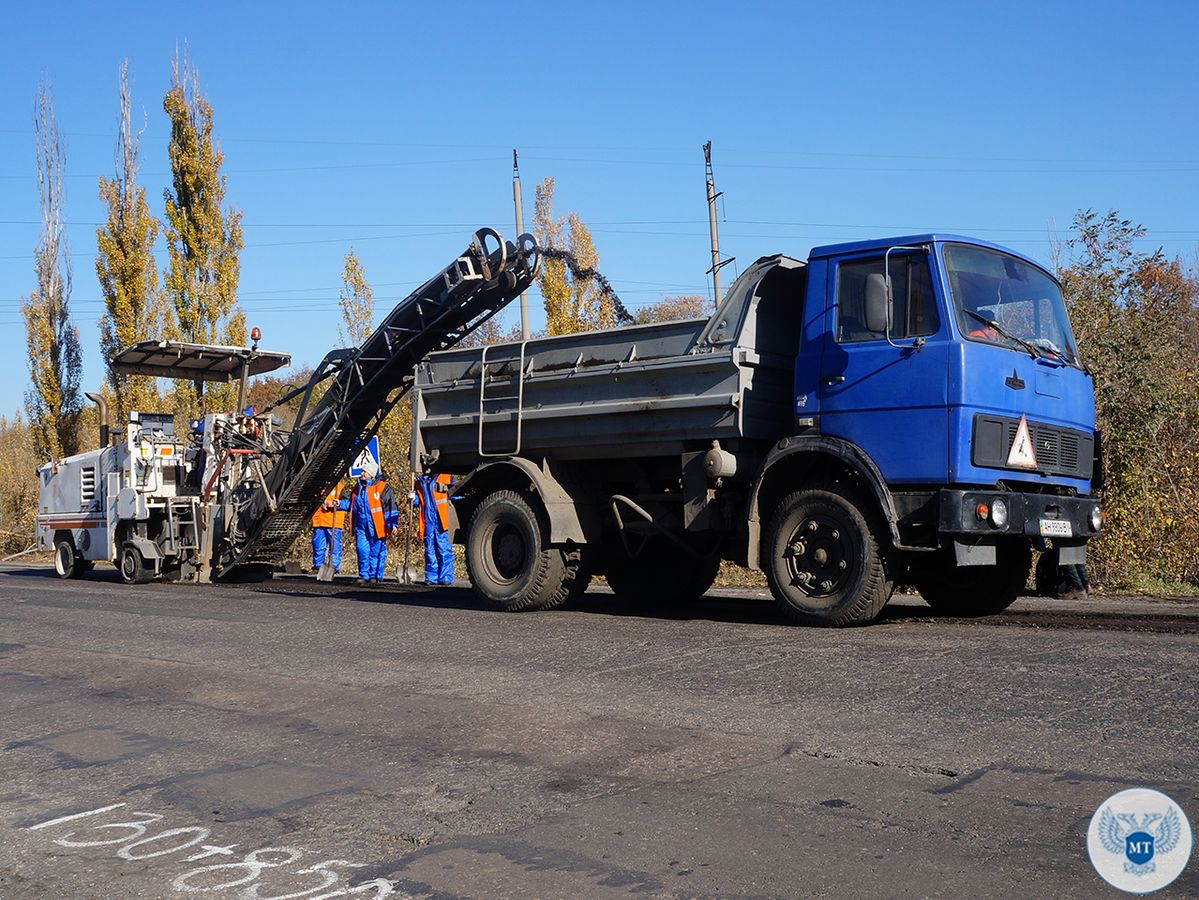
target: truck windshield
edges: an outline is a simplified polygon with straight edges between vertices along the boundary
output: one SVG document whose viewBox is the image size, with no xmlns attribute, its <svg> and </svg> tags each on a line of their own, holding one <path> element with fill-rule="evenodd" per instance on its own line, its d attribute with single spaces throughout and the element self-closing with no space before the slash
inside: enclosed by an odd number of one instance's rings
<svg viewBox="0 0 1199 900">
<path fill-rule="evenodd" d="M 1007 254 L 971 245 L 949 244 L 944 249 L 945 266 L 960 330 L 969 339 L 1005 346 L 1024 353 L 1030 344 L 1040 355 L 1059 359 L 1071 365 L 1080 365 L 1060 289 L 1053 279 L 1036 267 Z M 990 326 L 983 319 L 996 324 L 998 328 Z"/>
</svg>

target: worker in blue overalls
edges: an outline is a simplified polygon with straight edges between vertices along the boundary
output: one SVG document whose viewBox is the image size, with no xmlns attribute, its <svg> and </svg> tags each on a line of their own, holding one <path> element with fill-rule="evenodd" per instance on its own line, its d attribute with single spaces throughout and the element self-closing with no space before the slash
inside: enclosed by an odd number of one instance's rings
<svg viewBox="0 0 1199 900">
<path fill-rule="evenodd" d="M 449 499 L 455 481 L 448 473 L 435 476 L 423 475 L 416 477 L 416 490 L 413 495 L 413 501 L 420 513 L 418 521 L 418 534 L 424 540 L 425 556 L 425 582 L 430 585 L 448 585 L 454 582 L 454 561 L 449 532 Z"/>
<path fill-rule="evenodd" d="M 343 496 L 344 483 L 339 481 L 326 496 L 321 506 L 314 514 L 311 521 L 313 529 L 313 570 L 318 571 L 326 561 L 327 556 L 331 555 L 331 563 L 335 573 L 340 573 L 342 550 L 342 542 L 345 514 L 350 508 L 349 496 Z"/>
<path fill-rule="evenodd" d="M 351 499 L 351 525 L 354 533 L 359 564 L 358 585 L 374 583 L 381 585 L 386 561 L 386 539 L 396 531 L 399 521 L 399 509 L 392 490 L 378 471 L 372 460 L 364 467 Z"/>
</svg>

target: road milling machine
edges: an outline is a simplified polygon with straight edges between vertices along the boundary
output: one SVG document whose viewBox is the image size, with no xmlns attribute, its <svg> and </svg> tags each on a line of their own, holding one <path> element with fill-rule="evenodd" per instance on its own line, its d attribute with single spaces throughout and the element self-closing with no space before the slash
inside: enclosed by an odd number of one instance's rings
<svg viewBox="0 0 1199 900">
<path fill-rule="evenodd" d="M 330 350 L 307 382 L 260 411 L 244 408 L 248 378 L 290 365 L 289 354 L 259 349 L 257 328 L 250 347 L 211 346 L 170 341 L 146 341 L 122 350 L 112 361 L 116 373 L 211 382 L 239 382 L 237 408 L 192 421 L 187 435 L 177 434 L 170 414 L 132 411 L 123 427 L 109 428 L 103 396 L 88 394 L 100 407 L 100 448 L 41 465 L 36 535 L 38 548 L 52 550 L 58 576 L 79 577 L 100 561 L 113 562 L 127 584 L 159 578 L 188 581 L 267 579 L 323 499 L 376 432 L 382 420 L 412 386 L 414 366 L 430 352 L 452 348 L 532 284 L 540 259 L 535 239 L 524 233 L 512 244 L 491 228 L 477 230 L 466 250 L 397 305 L 359 348 Z M 298 399 L 295 422 L 286 429 L 272 410 Z"/>
</svg>

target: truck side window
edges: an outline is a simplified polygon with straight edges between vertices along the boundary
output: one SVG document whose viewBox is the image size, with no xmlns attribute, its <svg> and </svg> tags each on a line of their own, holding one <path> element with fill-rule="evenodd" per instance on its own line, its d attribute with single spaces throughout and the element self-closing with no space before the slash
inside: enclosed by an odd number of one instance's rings
<svg viewBox="0 0 1199 900">
<path fill-rule="evenodd" d="M 893 296 L 893 320 L 891 335 L 892 339 L 932 335 L 939 329 L 939 319 L 933 293 L 927 256 L 920 254 L 893 255 L 890 262 Z M 844 262 L 839 265 L 837 292 L 837 342 L 853 342 L 884 339 L 883 332 L 871 332 L 866 328 L 864 305 L 867 276 L 874 273 L 884 274 L 884 258 Z"/>
</svg>

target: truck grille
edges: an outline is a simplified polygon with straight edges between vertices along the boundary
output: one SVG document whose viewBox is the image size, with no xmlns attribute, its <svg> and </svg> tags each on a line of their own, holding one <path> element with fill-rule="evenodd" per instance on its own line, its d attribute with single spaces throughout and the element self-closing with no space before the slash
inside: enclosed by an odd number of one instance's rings
<svg viewBox="0 0 1199 900">
<path fill-rule="evenodd" d="M 1028 426 L 1037 462 L 1036 471 L 1048 474 L 1056 474 L 1089 480 L 1092 476 L 1094 439 L 1092 435 L 1073 429 L 1029 421 Z M 1016 418 L 985 415 L 975 415 L 974 420 L 971 460 L 975 466 L 1030 471 L 1021 467 L 1007 466 L 1007 457 L 1017 434 L 1020 420 Z"/>
</svg>

